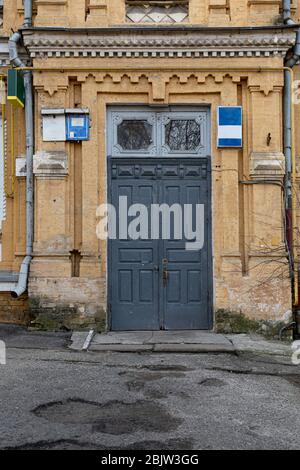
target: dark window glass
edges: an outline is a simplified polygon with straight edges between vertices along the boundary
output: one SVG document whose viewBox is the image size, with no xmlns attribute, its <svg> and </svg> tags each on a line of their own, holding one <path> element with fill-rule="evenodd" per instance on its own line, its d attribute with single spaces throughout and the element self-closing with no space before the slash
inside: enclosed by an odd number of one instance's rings
<svg viewBox="0 0 300 470">
<path fill-rule="evenodd" d="M 165 142 L 172 151 L 191 151 L 196 150 L 199 146 L 201 142 L 201 134 L 200 125 L 194 120 L 182 120 L 171 120 L 165 127 Z"/>
<path fill-rule="evenodd" d="M 152 143 L 152 125 L 145 120 L 125 120 L 120 124 L 118 126 L 118 143 L 122 148 L 124 150 L 147 150 Z"/>
</svg>

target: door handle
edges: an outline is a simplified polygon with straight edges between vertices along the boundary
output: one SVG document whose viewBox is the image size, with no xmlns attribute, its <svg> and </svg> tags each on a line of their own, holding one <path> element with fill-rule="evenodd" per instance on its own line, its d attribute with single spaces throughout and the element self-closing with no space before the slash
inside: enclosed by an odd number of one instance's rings
<svg viewBox="0 0 300 470">
<path fill-rule="evenodd" d="M 163 273 L 163 283 L 164 287 L 166 287 L 168 282 L 169 276 L 169 274 L 166 268 L 165 270 L 164 268 Z"/>
<path fill-rule="evenodd" d="M 162 263 L 163 265 L 163 286 L 166 287 L 169 279 L 168 264 L 168 259 L 163 259 Z"/>
</svg>

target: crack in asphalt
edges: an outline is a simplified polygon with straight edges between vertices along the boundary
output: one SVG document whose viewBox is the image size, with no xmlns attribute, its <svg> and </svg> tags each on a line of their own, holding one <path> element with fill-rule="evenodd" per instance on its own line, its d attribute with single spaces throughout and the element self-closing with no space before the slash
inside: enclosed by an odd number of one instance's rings
<svg viewBox="0 0 300 470">
<path fill-rule="evenodd" d="M 292 374 L 276 372 L 258 371 L 251 369 L 235 369 L 231 368 L 215 367 L 211 367 L 209 368 L 205 368 L 205 370 L 209 371 L 224 372 L 239 375 L 244 375 L 265 376 L 276 377 L 280 378 L 289 379 L 295 377 L 300 379 L 300 374 Z"/>
<path fill-rule="evenodd" d="M 165 441 L 157 441 L 153 440 L 137 441 L 127 445 L 121 446 L 108 446 L 100 445 L 90 442 L 73 439 L 43 440 L 30 443 L 29 441 L 15 446 L 0 448 L 2 450 L 10 451 L 23 450 L 97 450 L 111 450 L 109 451 L 125 450 L 193 450 L 193 439 L 185 439 L 176 438 Z"/>
</svg>

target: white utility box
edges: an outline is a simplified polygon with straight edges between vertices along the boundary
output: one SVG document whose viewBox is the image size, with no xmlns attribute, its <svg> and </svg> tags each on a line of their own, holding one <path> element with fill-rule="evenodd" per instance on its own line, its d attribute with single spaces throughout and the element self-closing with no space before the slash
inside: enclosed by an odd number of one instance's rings
<svg viewBox="0 0 300 470">
<path fill-rule="evenodd" d="M 42 117 L 43 137 L 43 141 L 47 142 L 51 142 L 53 141 L 57 142 L 66 141 L 66 124 L 65 109 L 44 109 L 41 111 Z"/>
</svg>

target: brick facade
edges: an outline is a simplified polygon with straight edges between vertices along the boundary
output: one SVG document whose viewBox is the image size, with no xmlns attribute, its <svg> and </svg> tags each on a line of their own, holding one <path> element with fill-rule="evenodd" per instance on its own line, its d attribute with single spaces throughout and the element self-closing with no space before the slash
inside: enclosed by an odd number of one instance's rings
<svg viewBox="0 0 300 470">
<path fill-rule="evenodd" d="M 108 105 L 117 104 L 210 106 L 212 121 L 213 249 L 214 277 L 214 309 L 216 318 L 225 313 L 244 316 L 258 322 L 260 328 L 282 324 L 291 318 L 291 291 L 284 236 L 282 183 L 284 176 L 282 105 L 284 57 L 294 42 L 296 28 L 282 28 L 280 2 L 272 0 L 265 2 L 238 0 L 189 0 L 189 15 L 180 24 L 187 27 L 198 26 L 193 30 L 176 30 L 177 23 L 170 20 L 168 24 L 147 22 L 147 31 L 137 20 L 135 25 L 139 30 L 130 31 L 124 0 L 57 1 L 36 2 L 34 10 L 34 29 L 23 32 L 24 43 L 34 67 L 35 115 L 35 232 L 34 254 L 29 281 L 29 308 L 24 308 L 24 316 L 18 313 L 19 301 L 9 301 L 9 294 L 0 294 L 0 321 L 25 321 L 26 311 L 41 327 L 88 327 L 95 323 L 102 331 L 106 326 L 106 244 L 96 238 L 96 210 L 99 204 L 107 200 L 106 147 L 106 110 Z M 44 142 L 42 138 L 41 109 L 46 108 L 87 107 L 91 117 L 91 140 L 82 143 Z M 24 253 L 25 228 L 24 211 L 24 176 L 16 178 L 14 197 L 7 200 L 7 219 L 3 224 L 1 269 L 17 270 Z M 240 150 L 221 150 L 216 147 L 216 111 L 218 105 L 242 105 L 244 110 L 244 147 Z M 3 36 L 22 23 L 22 2 L 5 2 Z M 15 130 L 17 143 L 16 156 L 24 156 L 24 131 Z M 15 111 L 18 128 L 22 129 L 23 111 Z M 300 10 L 294 1 L 292 10 L 295 20 L 300 18 Z M 74 262 L 80 265 L 79 277 L 72 277 Z M 202 26 L 212 27 L 207 32 Z M 258 28 L 237 30 L 254 26 Z M 259 68 L 270 70 L 259 72 Z"/>
</svg>

